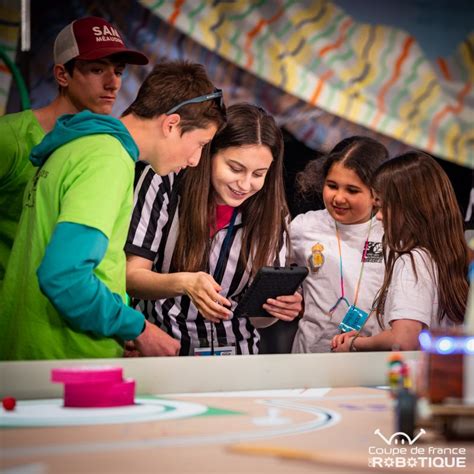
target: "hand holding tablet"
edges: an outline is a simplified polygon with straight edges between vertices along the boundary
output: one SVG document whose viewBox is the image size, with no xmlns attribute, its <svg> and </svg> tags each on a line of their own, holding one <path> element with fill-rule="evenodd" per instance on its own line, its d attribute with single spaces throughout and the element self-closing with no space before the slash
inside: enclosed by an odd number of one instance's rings
<svg viewBox="0 0 474 474">
<path fill-rule="evenodd" d="M 308 268 L 300 266 L 291 266 L 289 267 L 262 267 L 258 272 L 254 280 L 242 297 L 234 312 L 234 316 L 239 317 L 253 317 L 258 316 L 273 317 L 261 307 L 265 304 L 268 298 L 275 298 L 279 296 L 292 295 L 301 284 L 308 274 Z"/>
</svg>

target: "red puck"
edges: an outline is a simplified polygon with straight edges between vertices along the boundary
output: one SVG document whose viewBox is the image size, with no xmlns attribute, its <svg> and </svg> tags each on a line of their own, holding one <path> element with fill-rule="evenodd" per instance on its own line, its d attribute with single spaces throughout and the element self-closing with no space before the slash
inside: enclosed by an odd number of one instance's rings
<svg viewBox="0 0 474 474">
<path fill-rule="evenodd" d="M 13 411 L 16 405 L 16 399 L 12 397 L 6 397 L 2 399 L 2 403 L 3 407 L 6 411 Z"/>
</svg>

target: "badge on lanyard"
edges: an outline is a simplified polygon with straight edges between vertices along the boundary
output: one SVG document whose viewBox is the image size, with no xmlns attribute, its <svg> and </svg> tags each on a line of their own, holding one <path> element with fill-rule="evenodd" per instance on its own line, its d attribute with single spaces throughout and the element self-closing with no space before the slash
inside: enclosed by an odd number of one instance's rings
<svg viewBox="0 0 474 474">
<path fill-rule="evenodd" d="M 342 300 L 347 304 L 348 309 L 341 323 L 339 324 L 338 329 L 342 332 L 348 332 L 353 330 L 360 331 L 366 322 L 369 316 L 369 314 L 357 306 L 357 302 L 359 293 L 360 286 L 362 279 L 364 264 L 366 260 L 366 254 L 373 220 L 371 216 L 367 237 L 362 252 L 360 272 L 355 291 L 354 302 L 351 306 L 345 295 L 344 287 L 343 264 L 340 235 L 336 221 L 335 225 L 336 231 L 336 236 L 338 244 L 340 275 L 341 295 L 334 306 L 329 311 L 330 317 Z"/>
<path fill-rule="evenodd" d="M 235 355 L 236 351 L 235 344 L 228 342 L 226 338 L 220 338 L 216 337 L 212 334 L 210 341 L 206 338 L 199 338 L 199 347 L 194 347 L 194 356 L 216 356 Z"/>
<path fill-rule="evenodd" d="M 324 251 L 324 246 L 318 242 L 312 246 L 311 250 L 311 254 L 309 258 L 309 265 L 313 273 L 318 272 L 325 262 L 325 258 L 322 252 Z"/>
<path fill-rule="evenodd" d="M 360 308 L 354 305 L 351 305 L 348 310 L 338 328 L 343 332 L 356 331 L 360 331 L 366 322 L 369 316 L 369 314 Z"/>
<path fill-rule="evenodd" d="M 234 346 L 225 346 L 223 347 L 216 347 L 211 349 L 210 347 L 202 347 L 194 349 L 194 356 L 218 356 L 235 355 L 236 351 Z"/>
</svg>

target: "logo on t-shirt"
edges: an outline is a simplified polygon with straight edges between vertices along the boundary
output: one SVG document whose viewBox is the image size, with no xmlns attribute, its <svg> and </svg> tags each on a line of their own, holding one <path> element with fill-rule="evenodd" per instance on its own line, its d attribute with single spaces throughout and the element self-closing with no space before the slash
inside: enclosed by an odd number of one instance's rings
<svg viewBox="0 0 474 474">
<path fill-rule="evenodd" d="M 365 262 L 370 263 L 381 263 L 383 259 L 382 243 L 380 242 L 375 242 L 369 241 L 367 246 L 367 250 L 365 254 Z"/>
</svg>

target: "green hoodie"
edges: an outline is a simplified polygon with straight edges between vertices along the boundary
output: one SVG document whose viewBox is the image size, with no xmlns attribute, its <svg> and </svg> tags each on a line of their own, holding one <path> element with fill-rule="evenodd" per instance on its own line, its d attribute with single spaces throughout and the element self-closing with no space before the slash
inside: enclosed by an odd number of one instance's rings
<svg viewBox="0 0 474 474">
<path fill-rule="evenodd" d="M 123 249 L 128 229 L 133 200 L 134 161 L 138 156 L 138 148 L 120 120 L 86 111 L 72 116 L 63 116 L 58 120 L 56 128 L 33 150 L 31 160 L 40 167 L 26 189 L 23 212 L 5 278 L 2 296 L 2 317 L 0 321 L 0 359 L 46 359 L 119 357 L 123 354 L 122 339 L 132 339 L 138 336 L 143 328 L 144 316 L 125 305 L 125 257 Z M 42 280 L 40 285 L 37 276 L 38 269 Z"/>
<path fill-rule="evenodd" d="M 43 140 L 31 150 L 30 161 L 37 167 L 42 166 L 47 159 L 56 149 L 69 142 L 82 137 L 97 134 L 106 134 L 111 135 L 118 139 L 134 161 L 138 160 L 139 151 L 136 144 L 126 128 L 120 120 L 109 116 L 101 115 L 86 110 L 76 114 L 67 114 L 59 117 L 53 130 L 45 136 Z"/>
</svg>

